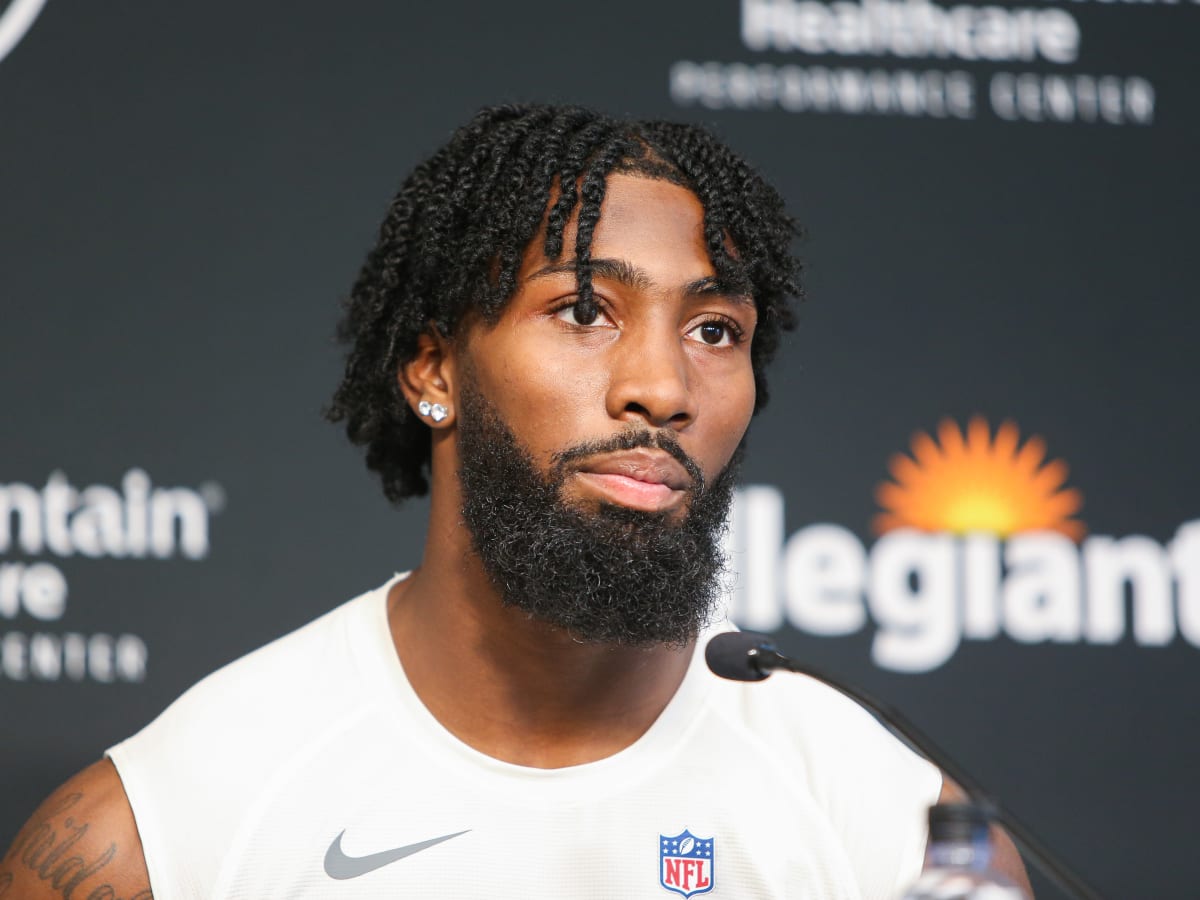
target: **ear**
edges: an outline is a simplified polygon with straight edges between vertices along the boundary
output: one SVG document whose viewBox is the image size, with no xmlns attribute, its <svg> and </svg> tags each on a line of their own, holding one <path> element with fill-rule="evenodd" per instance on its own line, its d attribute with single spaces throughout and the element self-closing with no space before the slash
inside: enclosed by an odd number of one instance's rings
<svg viewBox="0 0 1200 900">
<path fill-rule="evenodd" d="M 401 366 L 397 374 L 398 383 L 409 406 L 420 421 L 435 429 L 444 429 L 452 425 L 455 419 L 455 410 L 451 401 L 455 364 L 452 343 L 435 328 L 431 326 L 427 331 L 419 336 L 416 353 Z M 426 413 L 421 413 L 422 403 L 428 404 Z M 444 410 L 445 414 L 439 418 L 435 418 L 439 410 Z M 432 406 L 432 415 L 428 408 Z"/>
</svg>

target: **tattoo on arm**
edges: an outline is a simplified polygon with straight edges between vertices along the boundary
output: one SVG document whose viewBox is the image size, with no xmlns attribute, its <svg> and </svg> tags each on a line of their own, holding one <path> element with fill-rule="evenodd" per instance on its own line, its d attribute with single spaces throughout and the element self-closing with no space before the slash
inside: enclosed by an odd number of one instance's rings
<svg viewBox="0 0 1200 900">
<path fill-rule="evenodd" d="M 39 820 L 31 822 L 22 829 L 4 861 L 6 871 L 0 871 L 0 900 L 9 900 L 9 890 L 15 879 L 11 870 L 24 867 L 42 881 L 48 881 L 64 900 L 124 900 L 108 882 L 92 889 L 86 896 L 76 892 L 81 883 L 100 874 L 112 861 L 119 848 L 113 842 L 97 856 L 89 860 L 71 852 L 73 847 L 87 835 L 90 826 L 85 822 L 77 822 L 73 816 L 66 816 L 62 823 L 61 831 L 55 827 L 55 820 L 78 804 L 83 797 L 82 793 L 71 793 L 52 805 Z M 147 887 L 132 895 L 127 900 L 152 900 L 151 890 Z"/>
</svg>

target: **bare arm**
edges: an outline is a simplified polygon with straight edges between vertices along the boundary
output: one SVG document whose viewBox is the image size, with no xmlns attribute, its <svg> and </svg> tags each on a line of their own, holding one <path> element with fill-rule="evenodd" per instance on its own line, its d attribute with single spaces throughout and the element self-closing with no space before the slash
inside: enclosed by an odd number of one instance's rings
<svg viewBox="0 0 1200 900">
<path fill-rule="evenodd" d="M 66 782 L 41 805 L 18 834 L 11 848 L 0 862 L 0 900 L 152 900 L 144 854 L 130 806 L 115 768 L 108 759 L 95 763 Z"/>
<path fill-rule="evenodd" d="M 1025 867 L 1018 851 L 1009 835 L 1000 827 L 992 825 L 990 831 L 993 848 L 992 868 L 1010 879 L 1024 890 L 1029 897 L 1033 899 L 1033 891 Z M 955 783 L 944 777 L 942 790 L 938 799 L 938 803 L 956 803 L 969 802 L 968 795 Z"/>
</svg>

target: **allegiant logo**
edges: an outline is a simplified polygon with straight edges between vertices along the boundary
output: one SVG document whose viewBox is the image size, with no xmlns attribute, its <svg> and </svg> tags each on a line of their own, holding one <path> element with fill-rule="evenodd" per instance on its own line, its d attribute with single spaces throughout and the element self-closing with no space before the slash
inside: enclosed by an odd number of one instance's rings
<svg viewBox="0 0 1200 900">
<path fill-rule="evenodd" d="M 1146 536 L 1089 536 L 1076 515 L 1083 505 L 1080 492 L 1064 487 L 1068 470 L 1061 461 L 1046 462 L 1044 442 L 1035 437 L 1021 444 L 1015 424 L 1004 423 L 993 436 L 987 422 L 976 418 L 963 433 L 953 422 L 943 422 L 936 436 L 917 434 L 910 455 L 896 455 L 889 464 L 891 477 L 875 493 L 882 510 L 873 523 L 879 538 L 869 549 L 847 527 L 817 523 L 785 536 L 783 495 L 776 487 L 755 485 L 740 489 L 735 500 L 727 546 L 734 577 L 729 614 L 741 627 L 772 632 L 786 623 L 813 636 L 842 636 L 857 633 L 874 621 L 871 659 L 882 668 L 905 672 L 925 672 L 943 665 L 965 640 L 992 640 L 1003 634 L 1019 643 L 1116 644 L 1129 634 L 1138 646 L 1164 646 L 1179 637 L 1200 647 L 1200 519 L 1182 524 L 1166 546 Z"/>
</svg>

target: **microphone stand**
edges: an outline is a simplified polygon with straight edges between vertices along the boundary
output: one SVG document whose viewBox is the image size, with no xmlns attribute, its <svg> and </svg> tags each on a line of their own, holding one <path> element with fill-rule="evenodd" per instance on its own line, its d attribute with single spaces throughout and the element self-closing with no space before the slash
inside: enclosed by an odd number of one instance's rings
<svg viewBox="0 0 1200 900">
<path fill-rule="evenodd" d="M 938 766 L 963 789 L 970 799 L 984 808 L 994 820 L 1005 828 L 1016 844 L 1032 858 L 1040 870 L 1069 895 L 1080 900 L 1103 900 L 1102 896 L 1068 868 L 1025 826 L 985 791 L 981 784 L 977 781 L 899 712 L 858 688 L 844 684 L 811 665 L 790 658 L 781 654 L 764 635 L 761 642 L 745 651 L 750 667 L 765 677 L 777 669 L 807 675 L 848 697 L 866 709 L 895 736 L 915 752 Z"/>
</svg>

